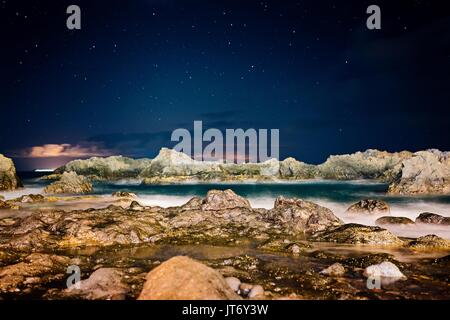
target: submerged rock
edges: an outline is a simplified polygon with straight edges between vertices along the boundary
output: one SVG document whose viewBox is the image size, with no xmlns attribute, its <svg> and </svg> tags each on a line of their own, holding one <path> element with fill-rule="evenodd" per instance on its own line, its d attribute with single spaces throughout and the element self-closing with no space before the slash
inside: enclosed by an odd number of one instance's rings
<svg viewBox="0 0 450 320">
<path fill-rule="evenodd" d="M 177 256 L 163 263 L 148 273 L 144 286 L 138 298 L 140 300 L 236 300 L 241 299 L 229 286 L 221 274 L 213 269 L 188 257 L 182 256 Z"/>
<path fill-rule="evenodd" d="M 387 245 L 402 245 L 403 241 L 389 231 L 380 227 L 366 226 L 358 224 L 344 224 L 346 225 L 328 229 L 313 236 L 312 239 L 316 241 L 341 243 L 362 244 Z"/>
<path fill-rule="evenodd" d="M 384 213 L 389 213 L 390 209 L 389 205 L 385 202 L 381 200 L 367 199 L 358 202 L 352 205 L 348 208 L 346 212 L 351 213 L 377 214 Z"/>
<path fill-rule="evenodd" d="M 397 217 L 389 216 L 385 216 L 377 219 L 375 222 L 376 225 L 408 225 L 416 223 L 410 219 L 406 217 Z"/>
<path fill-rule="evenodd" d="M 137 195 L 134 193 L 129 192 L 125 191 L 117 191 L 112 193 L 112 197 L 125 198 L 137 198 Z"/>
<path fill-rule="evenodd" d="M 389 185 L 389 193 L 396 194 L 446 194 L 450 193 L 450 153 L 437 150 L 430 150 L 426 151 L 421 151 L 414 153 L 412 157 L 403 161 L 400 172 L 396 179 Z"/>
<path fill-rule="evenodd" d="M 122 281 L 124 274 L 122 270 L 113 268 L 100 268 L 93 272 L 88 279 L 80 281 L 77 286 L 72 286 L 64 291 L 64 296 L 69 297 L 74 297 L 92 300 L 124 300 L 129 290 L 128 286 Z"/>
<path fill-rule="evenodd" d="M 408 245 L 408 247 L 416 249 L 450 249 L 450 241 L 442 238 L 435 235 L 428 235 L 417 238 L 416 240 L 411 241 Z"/>
<path fill-rule="evenodd" d="M 22 184 L 16 173 L 16 169 L 12 160 L 0 154 L 0 190 L 14 190 L 22 186 Z"/>
<path fill-rule="evenodd" d="M 307 243 L 298 241 L 293 242 L 293 241 L 286 239 L 271 239 L 258 246 L 258 249 L 263 250 L 277 252 L 283 252 L 290 253 L 296 255 L 306 251 L 307 249 L 311 248 L 311 245 Z"/>
<path fill-rule="evenodd" d="M 425 212 L 427 213 L 422 213 L 417 217 L 415 221 L 416 223 L 431 224 L 450 225 L 450 217 L 445 217 L 437 214 L 431 213 Z"/>
<path fill-rule="evenodd" d="M 64 172 L 62 175 L 60 180 L 53 183 L 48 186 L 44 189 L 44 192 L 50 194 L 80 194 L 93 192 L 93 188 L 91 183 L 88 179 L 83 176 L 79 176 L 74 172 Z"/>
</svg>

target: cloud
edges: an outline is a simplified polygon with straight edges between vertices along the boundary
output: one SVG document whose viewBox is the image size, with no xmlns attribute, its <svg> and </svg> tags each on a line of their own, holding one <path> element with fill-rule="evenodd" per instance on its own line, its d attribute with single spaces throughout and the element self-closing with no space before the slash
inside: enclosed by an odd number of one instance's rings
<svg viewBox="0 0 450 320">
<path fill-rule="evenodd" d="M 21 153 L 21 157 L 28 158 L 41 158 L 64 157 L 69 157 L 78 158 L 96 156 L 107 156 L 112 154 L 109 150 L 105 149 L 93 144 L 87 145 L 55 144 L 47 144 L 39 146 L 34 146 L 25 150 Z"/>
</svg>

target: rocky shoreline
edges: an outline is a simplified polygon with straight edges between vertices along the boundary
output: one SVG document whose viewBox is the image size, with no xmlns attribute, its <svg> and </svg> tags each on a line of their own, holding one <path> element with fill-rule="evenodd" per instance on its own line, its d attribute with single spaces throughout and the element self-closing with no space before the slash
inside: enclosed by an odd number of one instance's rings
<svg viewBox="0 0 450 320">
<path fill-rule="evenodd" d="M 324 164 L 316 165 L 307 164 L 290 157 L 280 162 L 274 159 L 261 163 L 233 164 L 197 161 L 184 154 L 169 149 L 163 148 L 155 159 L 134 159 L 118 156 L 103 158 L 96 157 L 85 160 L 74 160 L 57 169 L 54 174 L 47 177 L 47 179 L 58 179 L 63 172 L 75 172 L 92 180 L 105 180 L 136 179 L 145 184 L 159 184 L 191 182 L 241 182 L 250 181 L 259 182 L 296 181 L 314 179 L 341 180 L 374 180 L 389 184 L 387 192 L 394 194 L 412 195 L 421 194 L 450 194 L 450 153 L 437 150 L 420 151 L 415 153 L 405 151 L 396 153 L 374 150 L 345 155 L 330 156 Z"/>
<path fill-rule="evenodd" d="M 2 202 L 4 215 L 0 219 L 0 297 L 7 299 L 34 297 L 46 299 L 312 299 L 424 299 L 429 298 L 448 299 L 450 241 L 431 235 L 413 239 L 401 238 L 384 228 L 354 224 L 345 224 L 330 210 L 311 202 L 299 199 L 277 198 L 272 209 L 253 209 L 248 200 L 229 190 L 210 190 L 205 198 L 193 198 L 182 206 L 165 208 L 143 206 L 136 195 L 118 191 L 99 209 L 71 210 L 71 201 L 84 199 L 87 195 L 69 198 L 37 195 L 30 195 Z M 67 266 L 78 265 L 84 274 L 79 290 L 65 287 Z M 374 204 L 374 200 L 357 202 L 348 209 L 351 214 L 373 214 L 373 208 L 385 208 L 385 203 Z M 447 225 L 448 218 L 423 212 L 417 218 L 415 223 Z M 385 290 L 372 290 L 365 285 L 372 272 L 380 272 Z M 398 261 L 394 253 L 400 253 L 408 262 Z M 185 277 L 193 280 L 184 282 L 176 281 Z M 196 260 L 183 257 L 170 258 L 181 255 L 190 256 Z M 388 223 L 405 223 L 394 219 Z M 59 206 L 48 206 L 57 201 Z"/>
<path fill-rule="evenodd" d="M 92 188 L 86 180 L 73 187 L 72 180 L 87 178 L 91 181 L 114 181 L 124 179 L 137 179 L 143 184 L 169 184 L 189 182 L 262 182 L 299 181 L 315 179 L 338 180 L 371 180 L 388 183 L 388 194 L 411 195 L 450 194 L 450 153 L 437 150 L 418 151 L 414 153 L 406 151 L 395 153 L 373 150 L 344 155 L 330 156 L 324 164 L 315 165 L 307 164 L 290 157 L 282 161 L 273 159 L 260 163 L 231 164 L 227 163 L 197 161 L 182 153 L 163 147 L 155 159 L 133 159 L 120 156 L 114 156 L 102 158 L 96 157 L 84 160 L 74 160 L 59 168 L 54 173 L 42 178 L 48 180 L 59 180 L 64 177 L 63 182 L 55 184 L 46 191 L 50 193 L 88 193 Z M 0 190 L 13 190 L 22 186 L 18 177 L 12 160 L 0 155 Z M 75 174 L 83 177 L 68 176 Z"/>
</svg>

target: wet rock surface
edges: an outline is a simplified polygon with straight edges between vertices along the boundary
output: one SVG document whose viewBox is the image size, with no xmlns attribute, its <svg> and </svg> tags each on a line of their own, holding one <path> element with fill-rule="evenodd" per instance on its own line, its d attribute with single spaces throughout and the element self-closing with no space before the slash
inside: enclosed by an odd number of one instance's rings
<svg viewBox="0 0 450 320">
<path fill-rule="evenodd" d="M 294 244 L 296 240 L 313 233 L 342 223 L 330 210 L 307 201 L 278 198 L 273 209 L 269 210 L 251 208 L 248 201 L 229 190 L 222 191 L 210 190 L 205 199 L 193 199 L 183 206 L 169 208 L 145 207 L 134 201 L 126 208 L 113 205 L 103 209 L 74 210 L 69 212 L 56 210 L 35 212 L 24 217 L 17 217 L 9 224 L 0 229 L 0 235 L 4 236 L 0 241 L 0 245 L 25 250 L 29 246 L 40 248 L 64 248 L 80 246 L 151 243 L 171 243 L 175 244 L 192 243 L 205 243 L 232 244 L 244 240 L 265 240 L 283 237 Z M 294 247 L 289 247 L 288 250 L 299 251 Z"/>
</svg>

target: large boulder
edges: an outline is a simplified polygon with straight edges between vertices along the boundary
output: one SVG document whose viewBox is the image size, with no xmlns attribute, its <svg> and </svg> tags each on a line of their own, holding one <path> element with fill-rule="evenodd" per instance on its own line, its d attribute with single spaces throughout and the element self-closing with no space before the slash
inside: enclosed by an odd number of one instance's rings
<svg viewBox="0 0 450 320">
<path fill-rule="evenodd" d="M 170 259 L 148 273 L 144 286 L 139 296 L 138 300 L 237 300 L 241 298 L 233 291 L 219 272 L 207 266 L 188 257 L 182 256 L 178 256 Z"/>
<path fill-rule="evenodd" d="M 396 194 L 446 194 L 450 193 L 450 153 L 437 150 L 430 150 L 417 152 L 410 158 L 402 162 L 401 170 L 396 179 L 391 184 L 389 187 L 389 193 Z"/>
<path fill-rule="evenodd" d="M 402 245 L 403 241 L 389 231 L 380 227 L 366 226 L 358 224 L 346 224 L 335 228 L 330 228 L 322 232 L 315 234 L 312 239 L 316 241 L 325 242 L 347 243 L 352 244 L 362 244 L 385 245 Z"/>
<path fill-rule="evenodd" d="M 84 176 L 80 176 L 74 172 L 64 172 L 62 175 L 60 180 L 53 183 L 48 186 L 44 189 L 44 192 L 50 194 L 78 194 L 89 193 L 93 191 L 92 183 Z"/>
<path fill-rule="evenodd" d="M 219 190 L 209 190 L 203 202 L 202 206 L 202 210 L 209 211 L 215 211 L 232 209 L 239 208 L 244 208 L 251 209 L 251 206 L 248 200 L 238 195 L 229 189 L 223 191 Z"/>
<path fill-rule="evenodd" d="M 21 182 L 17 175 L 15 166 L 12 160 L 0 154 L 0 190 L 13 190 L 23 186 L 22 185 Z"/>
<path fill-rule="evenodd" d="M 346 212 L 349 213 L 353 213 L 374 214 L 389 213 L 390 209 L 389 205 L 385 202 L 381 200 L 370 199 L 366 199 L 358 202 L 352 205 L 348 208 Z"/>
<path fill-rule="evenodd" d="M 274 208 L 268 212 L 268 218 L 274 221 L 275 223 L 285 225 L 290 229 L 296 232 L 305 233 L 312 233 L 323 230 L 329 227 L 341 225 L 343 223 L 339 218 L 335 216 L 331 210 L 311 202 L 299 199 L 293 199 L 281 197 L 278 197 L 275 202 Z"/>
<path fill-rule="evenodd" d="M 450 225 L 450 217 L 445 217 L 437 214 L 426 212 L 425 213 L 421 213 L 416 219 L 416 223 L 430 224 L 449 225 Z"/>
</svg>

